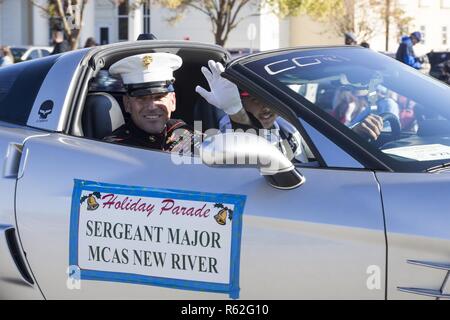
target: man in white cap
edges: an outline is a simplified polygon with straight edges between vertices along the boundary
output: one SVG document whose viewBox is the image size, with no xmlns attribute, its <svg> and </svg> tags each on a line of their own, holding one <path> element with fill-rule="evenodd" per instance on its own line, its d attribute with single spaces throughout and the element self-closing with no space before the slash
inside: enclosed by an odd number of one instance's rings
<svg viewBox="0 0 450 320">
<path fill-rule="evenodd" d="M 224 69 L 222 63 L 209 60 L 208 65 L 209 69 L 203 66 L 201 70 L 207 81 L 211 90 L 210 92 L 199 86 L 196 87 L 196 92 L 202 96 L 209 103 L 224 111 L 226 115 L 220 121 L 219 127 L 222 132 L 231 129 L 251 130 L 263 136 L 270 142 L 275 144 L 289 159 L 304 163 L 308 162 L 306 151 L 302 142 L 302 137 L 295 127 L 285 120 L 280 117 L 267 106 L 257 99 L 253 97 L 246 91 L 240 91 L 236 85 L 221 76 Z"/>
<path fill-rule="evenodd" d="M 224 111 L 228 115 L 229 119 L 228 124 L 221 120 L 221 128 L 247 129 L 274 129 L 278 131 L 277 135 L 286 141 L 280 141 L 280 150 L 287 156 L 293 156 L 298 160 L 302 162 L 306 162 L 306 150 L 304 150 L 300 133 L 290 124 L 286 121 L 278 121 L 281 119 L 276 119 L 276 114 L 260 102 L 250 104 L 246 99 L 241 99 L 238 87 L 233 83 L 221 76 L 224 71 L 224 67 L 221 63 L 210 60 L 208 64 L 209 69 L 203 66 L 201 70 L 207 81 L 211 91 L 208 91 L 198 85 L 195 90 L 199 94 L 209 103 Z M 373 140 L 377 140 L 383 128 L 383 119 L 377 115 L 369 114 L 351 127 L 353 131 L 362 136 Z M 280 140 L 276 137 L 269 137 L 268 141 L 275 141 Z M 283 148 L 282 145 L 289 146 Z M 273 134 L 272 130 L 269 134 Z"/>
<path fill-rule="evenodd" d="M 181 120 L 171 119 L 171 113 L 175 111 L 176 105 L 176 98 L 173 85 L 174 79 L 173 72 L 182 66 L 182 58 L 174 54 L 160 52 L 135 55 L 123 59 L 113 64 L 109 69 L 110 75 L 120 75 L 127 93 L 123 98 L 125 111 L 130 114 L 130 121 L 120 128 L 113 132 L 112 136 L 106 137 L 105 140 L 122 144 L 155 149 L 172 152 L 181 152 L 185 150 L 191 150 L 197 140 L 192 130 Z"/>
</svg>

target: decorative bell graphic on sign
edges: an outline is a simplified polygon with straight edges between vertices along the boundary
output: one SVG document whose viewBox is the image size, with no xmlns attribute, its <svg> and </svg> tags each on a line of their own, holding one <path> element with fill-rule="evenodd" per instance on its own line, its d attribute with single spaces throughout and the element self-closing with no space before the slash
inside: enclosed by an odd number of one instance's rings
<svg viewBox="0 0 450 320">
<path fill-rule="evenodd" d="M 86 196 L 82 196 L 80 200 L 80 204 L 82 204 L 87 198 L 87 210 L 91 211 L 96 210 L 99 206 L 99 205 L 96 200 L 96 198 L 100 200 L 101 196 L 100 192 L 94 192 Z"/>
<path fill-rule="evenodd" d="M 213 207 L 222 209 L 214 216 L 214 218 L 219 225 L 225 225 L 226 223 L 227 214 L 228 212 L 228 217 L 231 222 L 232 218 L 233 210 L 232 210 L 220 203 L 216 203 Z"/>
</svg>

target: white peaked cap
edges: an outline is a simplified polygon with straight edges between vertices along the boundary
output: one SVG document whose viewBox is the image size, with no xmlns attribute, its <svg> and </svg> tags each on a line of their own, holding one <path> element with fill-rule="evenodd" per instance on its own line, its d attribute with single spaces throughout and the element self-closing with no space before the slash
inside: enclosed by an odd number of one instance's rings
<svg viewBox="0 0 450 320">
<path fill-rule="evenodd" d="M 174 80 L 173 72 L 181 67 L 182 63 L 182 59 L 178 55 L 167 53 L 157 52 L 159 53 L 150 53 L 131 56 L 120 60 L 112 65 L 109 69 L 110 75 L 120 75 L 124 84 L 126 85 L 133 84 L 137 84 L 166 81 Z"/>
</svg>

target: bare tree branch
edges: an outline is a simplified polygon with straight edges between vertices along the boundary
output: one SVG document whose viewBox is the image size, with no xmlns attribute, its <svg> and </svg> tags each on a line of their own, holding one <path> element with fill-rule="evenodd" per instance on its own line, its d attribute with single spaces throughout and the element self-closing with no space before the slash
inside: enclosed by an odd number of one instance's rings
<svg viewBox="0 0 450 320">
<path fill-rule="evenodd" d="M 244 19 L 254 16 L 260 15 L 260 8 L 265 4 L 272 8 L 274 13 L 281 12 L 285 15 L 296 11 L 306 3 L 312 2 L 315 0 L 152 0 L 155 3 L 172 10 L 173 15 L 167 19 L 172 22 L 176 21 L 184 14 L 185 10 L 189 8 L 205 14 L 210 20 L 216 44 L 225 45 L 229 35 Z M 244 16 L 244 8 L 249 8 L 254 5 L 256 13 L 253 12 Z"/>
</svg>

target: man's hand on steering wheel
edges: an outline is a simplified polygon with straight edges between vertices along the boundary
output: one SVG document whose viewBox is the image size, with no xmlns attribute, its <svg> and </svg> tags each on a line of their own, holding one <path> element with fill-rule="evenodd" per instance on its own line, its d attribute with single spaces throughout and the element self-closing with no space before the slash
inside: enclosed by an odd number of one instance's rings
<svg viewBox="0 0 450 320">
<path fill-rule="evenodd" d="M 360 122 L 352 128 L 353 131 L 358 134 L 364 137 L 366 137 L 372 140 L 373 141 L 378 139 L 379 135 L 380 135 L 384 125 L 383 120 L 383 118 L 379 116 L 374 114 L 370 114 Z"/>
</svg>

